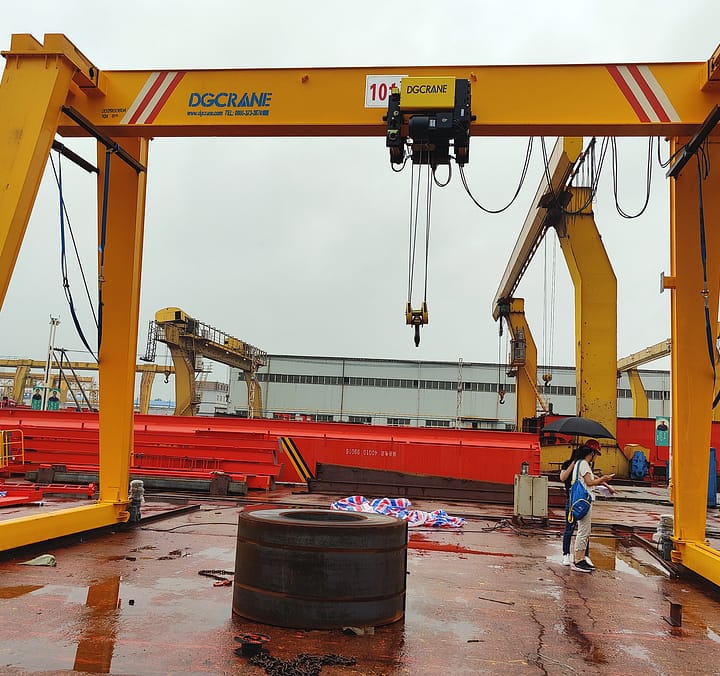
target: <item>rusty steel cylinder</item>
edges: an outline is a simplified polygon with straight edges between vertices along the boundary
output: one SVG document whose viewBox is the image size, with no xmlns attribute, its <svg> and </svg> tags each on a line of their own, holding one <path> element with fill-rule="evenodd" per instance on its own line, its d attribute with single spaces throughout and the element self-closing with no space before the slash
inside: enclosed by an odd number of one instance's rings
<svg viewBox="0 0 720 676">
<path fill-rule="evenodd" d="M 233 599 L 233 613 L 263 624 L 302 629 L 324 629 L 377 626 L 393 622 L 403 617 L 405 605 L 407 554 L 407 523 L 397 518 L 377 514 L 315 509 L 261 509 L 239 513 Z"/>
</svg>

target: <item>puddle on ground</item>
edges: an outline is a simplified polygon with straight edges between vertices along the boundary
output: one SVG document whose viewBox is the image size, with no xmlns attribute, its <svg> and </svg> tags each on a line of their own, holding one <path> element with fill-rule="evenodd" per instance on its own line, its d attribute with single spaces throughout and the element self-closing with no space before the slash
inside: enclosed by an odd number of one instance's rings
<svg viewBox="0 0 720 676">
<path fill-rule="evenodd" d="M 590 557 L 595 567 L 599 570 L 617 571 L 641 577 L 663 577 L 668 574 L 660 562 L 656 561 L 651 554 L 639 546 L 632 545 L 621 537 L 598 537 L 592 536 L 590 542 Z M 557 555 L 548 558 L 559 563 L 563 559 L 560 551 Z"/>
<path fill-rule="evenodd" d="M 79 635 L 73 669 L 77 671 L 92 673 L 109 673 L 113 656 L 117 630 L 119 611 L 120 576 L 113 576 L 92 585 L 88 588 L 86 603 L 87 610 L 81 623 L 81 631 Z"/>
<path fill-rule="evenodd" d="M 18 597 L 32 592 L 42 588 L 44 585 L 16 585 L 18 586 L 0 587 L 0 599 L 9 599 Z"/>
</svg>

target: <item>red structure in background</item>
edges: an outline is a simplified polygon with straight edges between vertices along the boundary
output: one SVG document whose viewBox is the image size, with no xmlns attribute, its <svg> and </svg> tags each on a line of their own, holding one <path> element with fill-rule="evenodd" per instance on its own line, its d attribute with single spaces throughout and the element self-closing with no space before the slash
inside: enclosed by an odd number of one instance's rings
<svg viewBox="0 0 720 676">
<path fill-rule="evenodd" d="M 669 456 L 669 446 L 656 446 L 655 425 L 655 419 L 635 418 L 620 418 L 617 422 L 617 438 L 618 446 L 622 449 L 629 444 L 637 444 L 649 450 L 649 463 L 656 471 L 660 470 L 659 474 L 664 474 Z M 714 423 L 712 427 L 713 446 L 716 438 L 720 442 L 720 425 Z"/>
<path fill-rule="evenodd" d="M 252 475 L 262 471 L 259 454 L 280 452 L 280 437 L 290 437 L 313 474 L 318 462 L 331 464 L 511 484 L 525 462 L 530 474 L 540 474 L 540 447 L 538 435 L 530 433 L 366 425 L 223 417 L 218 418 L 135 415 L 135 458 L 132 466 L 147 467 L 150 461 L 169 469 L 208 467 L 223 471 Z M 98 417 L 96 413 L 65 411 L 37 411 L 0 408 L 0 428 L 21 428 L 24 434 L 26 464 L 37 465 L 51 463 L 73 465 L 98 464 Z M 288 458 L 280 454 L 274 468 L 266 461 L 264 470 L 274 472 L 278 481 L 295 482 L 302 481 Z"/>
</svg>

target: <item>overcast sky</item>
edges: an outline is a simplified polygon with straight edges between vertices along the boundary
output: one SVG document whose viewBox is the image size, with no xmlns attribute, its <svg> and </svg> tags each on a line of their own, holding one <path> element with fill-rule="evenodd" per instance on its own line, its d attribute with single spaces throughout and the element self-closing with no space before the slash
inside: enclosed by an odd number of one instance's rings
<svg viewBox="0 0 720 676">
<path fill-rule="evenodd" d="M 429 260 L 428 299 L 430 319 L 417 349 L 404 319 L 407 285 L 410 172 L 392 173 L 382 137 L 357 139 L 157 139 L 151 143 L 138 353 L 144 352 L 147 324 L 159 307 L 179 306 L 195 317 L 270 353 L 456 361 L 494 362 L 508 350 L 491 315 L 491 302 L 543 172 L 539 142 L 523 189 L 513 207 L 497 217 L 483 213 L 467 198 L 457 175 L 448 187 L 434 192 Z M 12 33 L 64 33 L 100 69 L 144 69 L 348 66 L 382 66 L 705 61 L 720 42 L 720 4 L 715 0 L 602 0 L 498 2 L 417 0 L 411 3 L 321 1 L 262 3 L 237 0 L 172 1 L 28 0 L 0 3 L 0 48 L 8 50 Z M 669 196 L 664 172 L 655 162 L 650 203 L 643 217 L 627 222 L 615 210 L 607 161 L 594 213 L 618 279 L 618 354 L 619 358 L 669 337 L 669 294 L 659 294 L 659 273 L 669 271 Z M 49 170 L 43 182 L 0 318 L 0 356 L 45 359 L 50 315 L 61 317 L 56 342 L 78 360 L 90 360 L 74 330 L 61 285 L 57 186 Z M 574 365 L 574 327 L 572 285 L 555 237 L 549 236 L 515 295 L 526 299 L 526 312 L 541 358 L 558 365 Z M 466 175 L 476 199 L 492 209 L 503 207 L 514 193 L 521 172 L 527 139 L 473 139 Z M 91 288 L 96 284 L 95 179 L 66 161 L 63 165 L 66 204 Z M 647 140 L 619 139 L 620 205 L 631 213 L 644 204 Z M 70 281 L 86 333 L 96 335 L 80 278 L 73 266 Z M 70 139 L 67 144 L 94 162 L 94 142 Z M 226 368 L 215 365 L 216 376 L 224 380 Z M 543 291 L 554 284 L 554 301 Z M 473 91 L 473 102 L 481 103 L 482 93 Z"/>
</svg>

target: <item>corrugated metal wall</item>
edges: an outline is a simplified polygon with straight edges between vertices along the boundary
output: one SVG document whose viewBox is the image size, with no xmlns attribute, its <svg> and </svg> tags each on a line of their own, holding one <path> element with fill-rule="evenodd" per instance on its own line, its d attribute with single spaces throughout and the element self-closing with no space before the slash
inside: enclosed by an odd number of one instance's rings
<svg viewBox="0 0 720 676">
<path fill-rule="evenodd" d="M 504 366 L 484 363 L 433 362 L 306 356 L 270 355 L 268 365 L 259 372 L 263 398 L 264 416 L 306 416 L 323 421 L 451 427 L 469 427 L 513 429 L 515 421 L 514 379 L 506 375 Z M 571 367 L 553 367 L 550 388 L 540 388 L 556 414 L 575 415 L 575 370 Z M 669 371 L 648 371 L 640 371 L 649 397 L 650 416 L 669 415 Z M 233 369 L 230 376 L 229 412 L 247 412 L 247 389 L 241 372 Z M 624 373 L 618 381 L 618 416 L 632 416 L 632 402 L 627 377 Z M 499 404 L 498 385 L 505 390 L 504 404 Z"/>
</svg>

